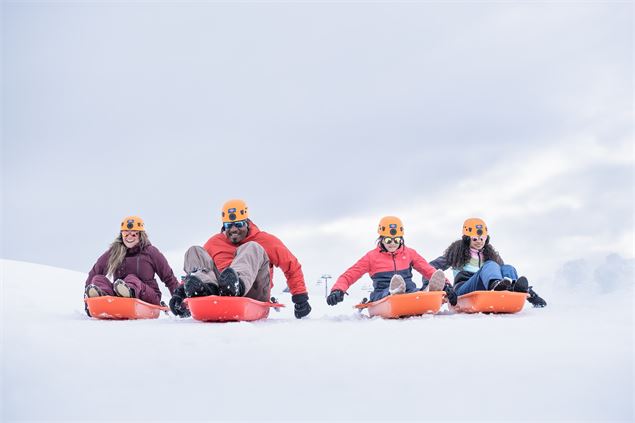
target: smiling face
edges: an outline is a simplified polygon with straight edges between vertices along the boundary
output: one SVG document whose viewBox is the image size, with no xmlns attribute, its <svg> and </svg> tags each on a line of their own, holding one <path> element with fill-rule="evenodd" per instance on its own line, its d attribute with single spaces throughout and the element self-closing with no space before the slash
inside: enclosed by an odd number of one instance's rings
<svg viewBox="0 0 635 423">
<path fill-rule="evenodd" d="M 388 252 L 392 253 L 396 251 L 401 245 L 403 241 L 404 240 L 400 237 L 390 238 L 392 237 L 384 237 L 381 242 L 384 247 Z"/>
<path fill-rule="evenodd" d="M 477 250 L 481 250 L 484 246 L 487 239 L 487 236 L 483 235 L 479 236 L 474 236 L 470 238 L 470 247 Z"/>
<path fill-rule="evenodd" d="M 125 231 L 121 231 L 122 238 L 124 245 L 128 248 L 132 248 L 139 244 L 140 240 L 139 231 L 127 230 L 123 230 Z"/>
<path fill-rule="evenodd" d="M 236 221 L 238 222 L 224 223 L 223 225 L 225 232 L 225 234 L 229 241 L 234 244 L 238 244 L 244 240 L 247 236 L 249 231 L 249 227 L 246 220 Z"/>
</svg>

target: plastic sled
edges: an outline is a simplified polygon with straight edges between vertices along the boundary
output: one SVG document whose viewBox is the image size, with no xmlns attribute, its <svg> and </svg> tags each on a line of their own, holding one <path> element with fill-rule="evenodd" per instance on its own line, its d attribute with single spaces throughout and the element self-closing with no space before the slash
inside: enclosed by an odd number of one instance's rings
<svg viewBox="0 0 635 423">
<path fill-rule="evenodd" d="M 278 303 L 258 301 L 250 298 L 244 297 L 214 296 L 207 296 L 203 297 L 192 297 L 184 300 L 187 304 L 193 318 L 200 321 L 216 322 L 235 321 L 253 321 L 267 318 L 271 308 L 284 307 L 284 305 Z"/>
<path fill-rule="evenodd" d="M 128 298 L 112 296 L 99 296 L 101 297 L 84 298 L 91 316 L 98 319 L 155 319 L 159 317 L 161 311 L 168 311 L 167 307 L 151 304 L 135 298 Z"/>
<path fill-rule="evenodd" d="M 419 291 L 410 293 L 387 296 L 375 302 L 370 302 L 356 305 L 355 307 L 360 310 L 367 309 L 370 316 L 379 316 L 385 318 L 398 318 L 403 317 L 437 313 L 442 305 L 445 293 L 442 291 L 427 292 Z"/>
<path fill-rule="evenodd" d="M 457 305 L 452 308 L 456 311 L 466 313 L 517 313 L 522 309 L 528 296 L 527 293 L 504 291 L 475 291 L 458 297 Z"/>
</svg>

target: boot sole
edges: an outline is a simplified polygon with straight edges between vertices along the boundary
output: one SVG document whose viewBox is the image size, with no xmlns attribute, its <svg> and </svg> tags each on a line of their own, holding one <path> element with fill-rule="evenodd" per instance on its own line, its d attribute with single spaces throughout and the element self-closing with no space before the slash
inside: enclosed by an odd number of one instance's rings
<svg viewBox="0 0 635 423">
<path fill-rule="evenodd" d="M 443 271 L 441 270 L 436 270 L 433 274 L 429 282 L 429 291 L 442 291 L 445 285 L 445 275 Z"/>
<path fill-rule="evenodd" d="M 237 273 L 232 268 L 227 268 L 220 274 L 218 284 L 219 291 L 219 295 L 224 296 L 238 296 L 239 287 L 238 286 L 239 282 L 239 278 Z"/>
<path fill-rule="evenodd" d="M 404 293 L 406 291 L 406 287 L 405 280 L 404 281 L 402 277 L 396 279 L 391 279 L 391 282 L 389 286 L 389 292 L 391 295 Z M 399 285 L 393 287 L 393 282 L 394 280 L 398 280 L 399 281 Z M 392 277 L 395 278 L 396 275 Z"/>
<path fill-rule="evenodd" d="M 203 282 L 199 279 L 195 277 L 190 277 L 185 281 L 184 285 L 184 289 L 187 297 L 206 296 L 207 294 Z"/>
<path fill-rule="evenodd" d="M 103 295 L 96 286 L 92 286 L 88 288 L 86 293 L 89 298 L 93 298 L 103 296 Z"/>
<path fill-rule="evenodd" d="M 115 283 L 114 288 L 115 291 L 119 296 L 127 298 L 131 298 L 132 296 L 132 292 L 130 288 L 123 283 Z"/>
</svg>

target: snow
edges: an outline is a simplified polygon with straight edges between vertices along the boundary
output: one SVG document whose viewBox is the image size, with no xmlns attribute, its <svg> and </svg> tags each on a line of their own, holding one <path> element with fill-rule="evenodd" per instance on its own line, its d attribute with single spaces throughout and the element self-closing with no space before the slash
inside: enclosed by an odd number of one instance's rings
<svg viewBox="0 0 635 423">
<path fill-rule="evenodd" d="M 2 421 L 160 421 L 228 420 L 237 421 L 433 420 L 480 421 L 633 421 L 633 301 L 632 278 L 614 283 L 611 292 L 587 294 L 584 289 L 535 287 L 550 303 L 545 309 L 535 309 L 528 305 L 516 315 L 454 315 L 444 311 L 438 315 L 397 320 L 369 319 L 351 308 L 363 296 L 359 289 L 334 308 L 326 305 L 321 289 L 311 292 L 312 314 L 305 320 L 295 320 L 289 294 L 280 293 L 285 283 L 278 278 L 277 297 L 289 307 L 263 321 L 248 323 L 204 323 L 162 315 L 158 320 L 104 321 L 90 319 L 84 314 L 82 298 L 85 273 L 2 259 Z"/>
</svg>

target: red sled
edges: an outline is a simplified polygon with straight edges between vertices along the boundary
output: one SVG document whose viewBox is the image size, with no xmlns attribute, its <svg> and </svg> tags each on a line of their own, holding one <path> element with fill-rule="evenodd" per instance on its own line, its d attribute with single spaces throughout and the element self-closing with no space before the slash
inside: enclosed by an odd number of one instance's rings
<svg viewBox="0 0 635 423">
<path fill-rule="evenodd" d="M 522 310 L 528 295 L 527 293 L 504 291 L 475 291 L 458 297 L 457 305 L 452 308 L 457 312 L 470 313 L 516 313 Z"/>
<path fill-rule="evenodd" d="M 397 318 L 411 316 L 416 316 L 426 314 L 433 314 L 438 312 L 442 304 L 445 293 L 441 291 L 425 292 L 419 291 L 406 294 L 391 295 L 374 302 L 370 302 L 356 305 L 355 307 L 360 310 L 367 308 L 370 317 L 379 316 L 385 318 Z"/>
<path fill-rule="evenodd" d="M 114 319 L 118 320 L 129 319 L 155 319 L 159 317 L 161 311 L 168 311 L 167 307 L 151 304 L 135 298 L 128 298 L 112 296 L 98 296 L 100 297 L 85 298 L 91 317 L 99 319 Z"/>
<path fill-rule="evenodd" d="M 285 307 L 278 303 L 258 301 L 250 298 L 244 297 L 212 296 L 206 296 L 204 297 L 192 297 L 184 300 L 187 304 L 193 318 L 200 321 L 213 322 L 240 321 L 253 321 L 267 318 L 271 308 Z"/>
</svg>

